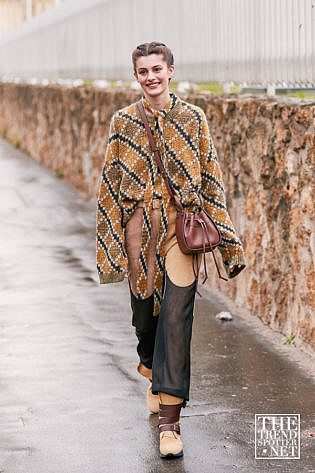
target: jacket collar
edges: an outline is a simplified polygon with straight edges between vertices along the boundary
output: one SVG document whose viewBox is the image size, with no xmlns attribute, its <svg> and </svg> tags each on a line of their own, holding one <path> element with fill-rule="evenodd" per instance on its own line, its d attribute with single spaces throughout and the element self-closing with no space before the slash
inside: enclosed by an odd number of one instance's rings
<svg viewBox="0 0 315 473">
<path fill-rule="evenodd" d="M 166 119 L 167 117 L 172 115 L 172 112 L 180 106 L 180 100 L 178 96 L 171 92 L 170 95 L 170 100 L 164 109 L 160 110 L 157 110 L 152 107 L 151 106 L 143 95 L 142 100 L 142 102 L 147 112 L 157 118 L 161 118 Z"/>
</svg>

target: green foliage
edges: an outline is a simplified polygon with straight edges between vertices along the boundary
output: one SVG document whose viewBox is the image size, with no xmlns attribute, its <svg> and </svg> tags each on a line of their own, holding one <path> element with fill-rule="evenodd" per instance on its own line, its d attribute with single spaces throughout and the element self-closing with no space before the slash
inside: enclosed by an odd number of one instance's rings
<svg viewBox="0 0 315 473">
<path fill-rule="evenodd" d="M 223 84 L 216 82 L 209 82 L 207 83 L 200 83 L 196 84 L 196 88 L 195 90 L 197 93 L 208 92 L 215 94 L 223 94 Z"/>
<path fill-rule="evenodd" d="M 117 89 L 122 88 L 130 88 L 131 86 L 131 85 L 130 81 L 113 80 L 115 81 L 111 81 L 110 84 L 111 88 Z"/>
<path fill-rule="evenodd" d="M 228 93 L 235 94 L 241 94 L 241 88 L 239 84 L 234 84 L 230 86 L 230 92 Z"/>
<path fill-rule="evenodd" d="M 290 92 L 287 94 L 285 94 L 286 96 L 295 97 L 302 99 L 311 100 L 315 100 L 315 93 L 308 92 L 304 92 L 301 91 L 297 92 Z M 278 95 L 282 95 L 283 97 L 283 94 L 276 94 Z"/>
<path fill-rule="evenodd" d="M 292 344 L 296 337 L 296 334 L 290 333 L 292 334 L 282 340 L 282 343 L 287 345 Z"/>
<path fill-rule="evenodd" d="M 20 147 L 20 143 L 21 144 L 19 139 L 15 139 L 13 142 L 13 146 L 17 149 L 21 148 Z"/>
<path fill-rule="evenodd" d="M 62 171 L 58 169 L 57 169 L 55 173 L 55 177 L 59 179 L 63 179 L 64 177 L 64 175 Z"/>
<path fill-rule="evenodd" d="M 171 90 L 176 91 L 178 87 L 178 84 L 175 82 L 170 82 L 169 86 Z"/>
<path fill-rule="evenodd" d="M 191 84 L 194 93 L 207 93 L 219 95 L 223 95 L 224 91 L 224 87 L 223 83 L 217 82 L 201 82 L 197 83 Z M 294 92 L 286 91 L 288 92 L 277 93 L 276 96 L 289 97 L 294 97 L 306 100 L 315 100 L 315 92 L 309 91 L 300 91 Z M 109 86 L 113 89 L 130 89 L 132 85 L 131 81 L 115 80 L 109 81 Z M 266 96 L 266 88 L 256 87 L 258 88 L 248 86 L 249 92 L 244 91 L 244 93 L 256 96 Z M 238 83 L 230 83 L 229 88 L 229 94 L 238 95 L 242 95 L 242 86 Z M 175 92 L 178 91 L 178 82 L 172 80 L 169 85 L 170 89 Z M 85 86 L 93 86 L 93 81 L 86 81 Z"/>
</svg>

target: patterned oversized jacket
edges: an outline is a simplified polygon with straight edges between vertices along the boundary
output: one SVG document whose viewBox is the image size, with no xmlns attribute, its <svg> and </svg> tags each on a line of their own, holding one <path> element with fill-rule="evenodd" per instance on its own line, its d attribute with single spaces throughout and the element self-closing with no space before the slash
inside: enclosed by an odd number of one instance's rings
<svg viewBox="0 0 315 473">
<path fill-rule="evenodd" d="M 97 267 L 101 284 L 123 281 L 127 268 L 127 258 L 125 240 L 125 227 L 140 201 L 144 201 L 142 232 L 142 239 L 137 280 L 137 296 L 140 301 L 147 297 L 146 286 L 148 251 L 150 241 L 152 206 L 153 199 L 160 198 L 161 206 L 160 228 L 156 248 L 154 275 L 154 314 L 158 315 L 163 284 L 165 256 L 163 246 L 168 227 L 169 194 L 157 168 L 154 157 L 151 152 L 146 132 L 135 103 L 116 112 L 111 120 L 109 137 L 99 191 L 97 217 Z M 198 192 L 201 191 L 206 209 L 221 230 L 222 242 L 219 248 L 228 277 L 231 277 L 228 266 L 238 264 L 245 265 L 242 245 L 236 233 L 226 208 L 225 195 L 221 171 L 204 112 L 198 107 L 185 102 L 172 93 L 170 102 L 164 110 L 157 111 L 150 106 L 144 97 L 142 98 L 150 125 L 170 180 L 178 194 L 183 205 L 194 211 L 198 210 L 199 203 Z"/>
</svg>

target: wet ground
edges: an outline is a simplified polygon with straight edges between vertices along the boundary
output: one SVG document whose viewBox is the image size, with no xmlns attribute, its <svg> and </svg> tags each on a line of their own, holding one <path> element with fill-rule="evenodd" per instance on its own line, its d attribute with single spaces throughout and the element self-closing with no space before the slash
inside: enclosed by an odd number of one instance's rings
<svg viewBox="0 0 315 473">
<path fill-rule="evenodd" d="M 182 430 L 185 451 L 183 459 L 173 460 L 160 460 L 158 453 L 157 417 L 148 414 L 145 403 L 146 381 L 137 374 L 136 338 L 133 331 L 126 283 L 99 287 L 95 267 L 94 234 L 95 207 L 44 168 L 3 141 L 0 141 L 0 193 L 1 242 L 0 265 L 1 269 L 0 330 L 0 473 L 143 473 L 174 472 L 179 473 L 278 472 L 315 472 L 315 439 L 308 435 L 315 430 L 315 407 L 314 384 L 305 370 L 276 351 L 237 316 L 232 322 L 220 322 L 214 315 L 225 308 L 219 300 L 208 294 L 197 300 L 192 348 L 192 372 L 191 401 L 183 411 Z M 255 459 L 255 413 L 276 414 L 300 413 L 301 417 L 301 459 Z"/>
</svg>

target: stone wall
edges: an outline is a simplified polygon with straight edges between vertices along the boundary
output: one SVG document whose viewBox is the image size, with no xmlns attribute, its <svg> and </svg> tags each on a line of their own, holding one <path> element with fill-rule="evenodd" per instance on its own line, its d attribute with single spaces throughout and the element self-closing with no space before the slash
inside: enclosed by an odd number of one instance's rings
<svg viewBox="0 0 315 473">
<path fill-rule="evenodd" d="M 209 259 L 210 278 L 209 285 L 216 288 L 271 326 L 286 335 L 296 334 L 297 343 L 309 345 L 315 351 L 315 291 L 314 287 L 315 239 L 314 226 L 315 104 L 254 97 L 220 97 L 205 94 L 186 96 L 186 100 L 202 107 L 206 113 L 218 152 L 224 176 L 228 207 L 233 221 L 244 244 L 247 257 L 247 268 L 239 277 L 227 283 L 218 280 L 212 264 Z M 6 84 L 0 84 L 0 133 L 10 141 L 92 198 L 96 196 L 99 176 L 103 161 L 110 118 L 114 111 L 136 100 L 140 92 L 116 90 L 103 90 L 86 87 L 70 88 Z"/>
</svg>

